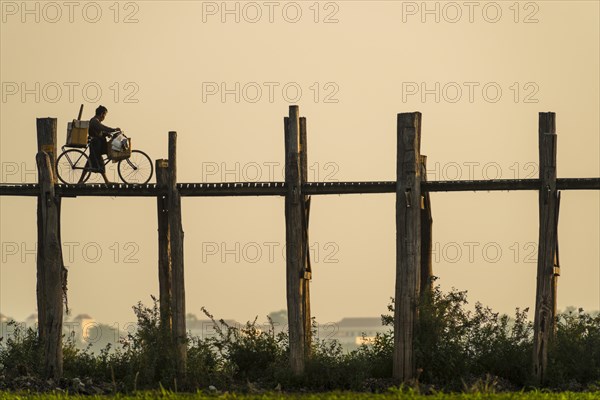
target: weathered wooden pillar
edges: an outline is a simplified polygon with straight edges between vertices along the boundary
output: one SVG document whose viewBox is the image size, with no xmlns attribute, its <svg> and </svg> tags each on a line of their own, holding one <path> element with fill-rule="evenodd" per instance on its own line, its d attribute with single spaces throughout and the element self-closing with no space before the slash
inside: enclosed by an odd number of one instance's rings
<svg viewBox="0 0 600 400">
<path fill-rule="evenodd" d="M 45 296 L 44 292 L 45 288 L 44 273 L 44 254 L 41 250 L 43 241 L 43 232 L 41 223 L 42 219 L 42 206 L 44 203 L 40 197 L 38 197 L 37 210 L 38 229 L 37 236 L 37 279 L 36 288 L 38 316 L 38 331 L 40 339 L 43 341 L 45 337 L 45 315 L 46 307 L 44 302 Z M 56 132 L 57 118 L 36 118 L 37 136 L 37 154 L 44 152 L 47 154 L 56 154 Z M 38 180 L 41 189 L 41 181 L 39 181 L 40 170 L 38 166 Z M 50 182 L 54 183 L 54 177 L 52 177 Z M 50 163 L 52 163 L 52 156 L 50 156 Z M 51 165 L 50 169 L 53 170 Z"/>
<path fill-rule="evenodd" d="M 432 216 L 430 196 L 430 192 L 422 192 L 421 215 L 421 250 L 420 289 L 421 295 L 431 291 L 432 287 L 433 268 L 432 267 Z M 427 182 L 427 171 L 426 166 L 427 160 L 427 156 L 421 154 L 420 158 L 421 178 L 421 182 Z"/>
<path fill-rule="evenodd" d="M 48 154 L 50 160 L 51 166 L 53 183 L 57 183 L 56 163 L 57 157 L 57 118 L 37 118 L 36 122 L 37 128 L 37 132 L 38 152 L 44 152 Z"/>
<path fill-rule="evenodd" d="M 421 178 L 420 151 L 421 112 L 398 114 L 397 123 L 397 170 L 396 199 L 396 277 L 395 296 L 393 376 L 399 382 L 409 382 L 415 378 L 415 363 L 413 342 L 420 288 L 421 248 L 420 244 L 421 238 L 420 226 L 421 218 L 421 199 L 420 182 Z"/>
<path fill-rule="evenodd" d="M 159 298 L 160 306 L 161 326 L 171 337 L 172 325 L 171 313 L 172 295 L 171 289 L 172 283 L 171 254 L 169 228 L 168 197 L 166 193 L 158 194 L 157 201 L 158 227 L 158 265 L 159 287 Z M 162 190 L 167 190 L 169 186 L 169 179 L 168 160 L 160 159 L 155 161 L 155 166 L 157 182 L 157 187 Z"/>
<path fill-rule="evenodd" d="M 555 112 L 539 113 L 539 160 L 540 178 L 539 201 L 539 235 L 535 314 L 534 318 L 533 359 L 533 374 L 538 383 L 543 383 L 546 375 L 548 345 L 552 337 L 554 329 L 555 304 L 554 283 L 554 261 L 556 252 L 557 232 L 557 216 L 558 194 L 556 188 L 556 169 L 557 139 L 555 121 Z"/>
<path fill-rule="evenodd" d="M 172 284 L 171 290 L 172 296 L 172 331 L 176 354 L 176 358 L 177 374 L 181 383 L 185 378 L 185 374 L 187 362 L 187 351 L 185 295 L 184 274 L 184 256 L 183 247 L 184 233 L 182 228 L 181 211 L 181 198 L 177 186 L 176 144 L 177 138 L 177 133 L 172 130 L 169 134 L 169 155 L 168 168 L 169 172 L 168 197 L 168 227 L 170 240 Z"/>
<path fill-rule="evenodd" d="M 285 118 L 285 181 L 287 189 L 285 200 L 286 242 L 286 285 L 289 333 L 290 361 L 291 369 L 295 375 L 300 375 L 304 372 L 305 362 L 305 335 L 303 311 L 304 264 L 302 223 L 305 216 L 301 188 L 300 151 L 299 134 L 299 106 L 289 106 L 289 118 Z"/>
<path fill-rule="evenodd" d="M 312 354 L 312 324 L 310 302 L 310 282 L 312 278 L 312 271 L 310 259 L 310 245 L 308 231 L 309 227 L 310 205 L 310 196 L 302 195 L 303 217 L 303 250 L 302 248 L 304 266 L 302 297 L 302 309 L 304 332 L 304 348 L 306 359 L 310 358 Z M 305 184 L 308 180 L 307 137 L 306 117 L 300 117 L 299 121 L 300 135 L 300 155 L 301 177 L 301 183 Z"/>
<path fill-rule="evenodd" d="M 556 239 L 554 251 L 553 272 L 552 288 L 553 304 L 552 311 L 553 309 L 553 336 L 555 336 L 557 327 L 556 321 L 557 309 L 557 301 L 558 279 L 560 275 L 560 262 L 559 258 L 558 237 L 558 226 L 560 207 L 561 192 L 559 190 L 557 193 L 557 201 L 556 206 L 555 221 Z"/>
<path fill-rule="evenodd" d="M 65 277 L 59 229 L 60 229 L 60 199 L 55 195 L 54 186 L 54 176 L 50 157 L 44 152 L 38 152 L 36 156 L 40 194 L 38 198 L 38 222 L 37 287 L 38 321 L 39 336 L 43 353 L 43 373 L 45 377 L 56 379 L 62 377 L 63 369 L 62 336 L 63 308 L 63 286 Z"/>
</svg>

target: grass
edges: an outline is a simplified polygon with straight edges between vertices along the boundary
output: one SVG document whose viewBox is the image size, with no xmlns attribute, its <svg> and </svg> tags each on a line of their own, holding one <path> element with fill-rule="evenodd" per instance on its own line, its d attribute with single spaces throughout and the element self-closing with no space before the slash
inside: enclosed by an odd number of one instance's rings
<svg viewBox="0 0 600 400">
<path fill-rule="evenodd" d="M 587 392 L 583 393 L 571 392 L 554 392 L 534 391 L 530 392 L 488 393 L 479 392 L 473 393 L 438 393 L 430 395 L 421 395 L 412 391 L 390 389 L 387 393 L 375 394 L 348 392 L 337 392 L 302 394 L 267 393 L 263 394 L 238 394 L 234 393 L 212 394 L 198 392 L 194 394 L 180 394 L 168 391 L 161 391 L 139 392 L 134 395 L 96 396 L 86 396 L 62 394 L 36 394 L 0 392 L 0 400 L 68 400 L 72 399 L 91 400 L 150 400 L 154 399 L 179 400 L 195 399 L 250 400 L 285 400 L 289 399 L 312 400 L 383 400 L 402 399 L 445 400 L 477 400 L 481 399 L 500 400 L 520 399 L 531 400 L 593 400 L 600 399 L 600 392 Z"/>
</svg>

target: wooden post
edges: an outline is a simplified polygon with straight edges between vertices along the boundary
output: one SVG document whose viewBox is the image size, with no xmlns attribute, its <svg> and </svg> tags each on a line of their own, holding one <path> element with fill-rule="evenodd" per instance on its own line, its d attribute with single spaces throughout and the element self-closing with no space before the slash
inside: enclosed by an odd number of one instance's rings
<svg viewBox="0 0 600 400">
<path fill-rule="evenodd" d="M 173 331 L 172 331 L 176 354 L 177 375 L 181 383 L 185 378 L 185 374 L 187 362 L 187 352 L 185 295 L 184 274 L 184 262 L 183 243 L 184 235 L 182 227 L 181 212 L 181 198 L 177 186 L 176 145 L 177 133 L 172 130 L 169 134 L 169 155 L 168 168 L 169 172 L 168 197 L 168 225 L 170 241 L 172 276 L 172 321 Z"/>
<path fill-rule="evenodd" d="M 37 285 L 38 321 L 39 335 L 44 356 L 43 367 L 43 375 L 48 378 L 59 379 L 63 372 L 62 335 L 63 307 L 63 285 L 65 277 L 59 229 L 59 212 L 60 198 L 55 196 L 53 171 L 50 157 L 45 152 L 38 152 L 36 158 L 40 191 L 38 199 L 38 230 Z"/>
<path fill-rule="evenodd" d="M 304 218 L 301 189 L 301 177 L 299 153 L 300 148 L 299 137 L 299 106 L 289 106 L 289 118 L 285 118 L 285 147 L 286 151 L 285 164 L 285 181 L 287 189 L 285 202 L 286 238 L 286 285 L 289 333 L 290 360 L 291 368 L 295 375 L 300 375 L 304 372 L 305 360 L 304 344 L 305 340 L 303 310 L 304 266 L 302 222 Z"/>
<path fill-rule="evenodd" d="M 553 330 L 552 332 L 553 338 L 556 334 L 556 329 L 557 301 L 558 279 L 560 275 L 560 262 L 559 258 L 558 237 L 558 226 L 560 206 L 561 192 L 557 191 L 557 197 L 555 219 L 556 240 L 554 249 L 553 274 L 552 286 L 553 306 L 552 308 L 553 312 Z"/>
<path fill-rule="evenodd" d="M 160 194 L 157 198 L 158 230 L 158 240 L 159 298 L 160 306 L 161 326 L 171 338 L 172 322 L 171 316 L 172 294 L 171 290 L 172 282 L 171 255 L 168 214 L 168 196 L 165 194 Z M 169 186 L 169 179 L 168 160 L 161 159 L 155 161 L 155 167 L 157 182 L 157 187 L 166 191 Z"/>
<path fill-rule="evenodd" d="M 304 332 L 304 348 L 306 360 L 312 356 L 312 324 L 310 302 L 310 281 L 312 278 L 312 270 L 310 260 L 310 247 L 308 231 L 309 227 L 310 205 L 310 196 L 302 196 L 303 216 L 303 247 L 302 251 L 303 255 L 303 270 L 304 268 L 302 295 L 302 309 Z M 301 183 L 306 183 L 308 178 L 307 140 L 307 126 L 305 117 L 300 117 L 299 121 L 300 135 L 300 149 Z"/>
<path fill-rule="evenodd" d="M 421 295 L 431 292 L 432 286 L 433 269 L 432 268 L 432 216 L 430 196 L 429 192 L 422 192 L 421 217 L 421 266 L 420 289 Z M 427 156 L 421 154 L 420 158 L 421 178 L 421 182 L 427 182 L 427 171 L 426 166 L 427 160 Z"/>
<path fill-rule="evenodd" d="M 53 183 L 57 183 L 56 165 L 57 153 L 57 118 L 37 118 L 36 122 L 37 128 L 37 132 L 38 152 L 44 152 L 48 154 L 50 160 L 51 166 Z"/>
<path fill-rule="evenodd" d="M 421 212 L 421 202 L 420 181 L 421 177 L 420 156 L 421 113 L 416 112 L 398 114 L 397 123 L 397 151 L 396 218 L 396 278 L 395 295 L 393 375 L 397 382 L 410 382 L 416 377 L 413 339 L 414 330 L 417 317 L 417 304 L 419 299 L 420 279 L 421 234 L 420 230 Z"/>
<path fill-rule="evenodd" d="M 540 178 L 539 203 L 539 235 L 535 314 L 534 318 L 533 359 L 533 374 L 538 383 L 543 383 L 546 375 L 548 345 L 554 330 L 555 301 L 553 292 L 554 268 L 554 262 L 556 243 L 556 217 L 558 198 L 556 187 L 556 153 L 557 139 L 555 121 L 555 113 L 539 113 L 539 156 Z"/>
</svg>

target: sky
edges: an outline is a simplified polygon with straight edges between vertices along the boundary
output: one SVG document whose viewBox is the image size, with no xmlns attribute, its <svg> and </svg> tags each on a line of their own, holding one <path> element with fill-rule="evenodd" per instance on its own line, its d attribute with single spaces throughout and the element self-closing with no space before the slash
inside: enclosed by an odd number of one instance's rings
<svg viewBox="0 0 600 400">
<path fill-rule="evenodd" d="M 146 151 L 153 160 L 167 157 L 168 130 L 178 131 L 178 173 L 180 182 L 284 181 L 283 119 L 291 104 L 299 105 L 301 115 L 307 117 L 309 181 L 363 181 L 396 180 L 396 113 L 418 111 L 423 113 L 421 153 L 428 156 L 428 180 L 537 178 L 538 171 L 538 112 L 556 112 L 558 142 L 557 177 L 600 177 L 600 9 L 598 1 L 550 1 L 446 2 L 374 1 L 218 2 L 153 0 L 78 2 L 1 1 L 0 52 L 0 144 L 1 182 L 35 182 L 36 117 L 57 117 L 59 145 L 65 142 L 66 127 L 84 103 L 84 120 L 101 104 L 109 109 L 105 124 L 124 129 L 138 149 Z M 273 197 L 187 198 L 182 199 L 187 311 L 199 315 L 203 306 L 217 317 L 246 321 L 285 308 L 284 198 Z M 534 305 L 538 231 L 538 200 L 536 191 L 432 193 L 434 272 L 443 290 L 467 290 L 472 306 L 477 300 L 505 314 Z M 63 199 L 62 233 L 65 264 L 69 268 L 68 298 L 73 314 L 87 313 L 101 322 L 123 325 L 134 320 L 132 305 L 158 294 L 156 200 L 151 198 L 80 198 Z M 311 207 L 310 238 L 313 260 L 312 313 L 321 324 L 346 318 L 385 314 L 395 283 L 395 195 L 389 194 L 314 196 Z M 572 306 L 600 310 L 600 191 L 563 191 L 558 230 L 562 271 L 559 282 L 558 309 Z M 35 311 L 36 198 L 0 197 L 0 313 L 22 320 Z M 118 180 L 112 165 L 108 177 Z"/>
</svg>

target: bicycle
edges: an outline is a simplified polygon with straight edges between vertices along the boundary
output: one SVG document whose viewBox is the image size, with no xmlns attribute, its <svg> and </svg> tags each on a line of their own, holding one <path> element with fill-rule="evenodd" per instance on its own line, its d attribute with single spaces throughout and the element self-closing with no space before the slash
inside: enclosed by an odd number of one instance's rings
<svg viewBox="0 0 600 400">
<path fill-rule="evenodd" d="M 87 183 L 93 171 L 90 166 L 89 157 L 86 153 L 89 148 L 89 141 L 83 150 L 73 148 L 65 149 L 72 146 L 66 145 L 61 147 L 62 152 L 57 159 L 56 166 L 57 174 L 60 181 L 67 184 Z M 119 160 L 117 166 L 118 174 L 121 180 L 128 184 L 145 184 L 149 182 L 153 174 L 153 166 L 152 161 L 146 153 L 140 150 L 131 150 L 131 154 L 129 158 Z M 105 154 L 102 156 L 105 167 L 112 160 Z M 121 131 L 117 131 L 112 134 L 114 136 L 118 135 Z M 83 180 L 80 178 L 84 174 Z"/>
</svg>

